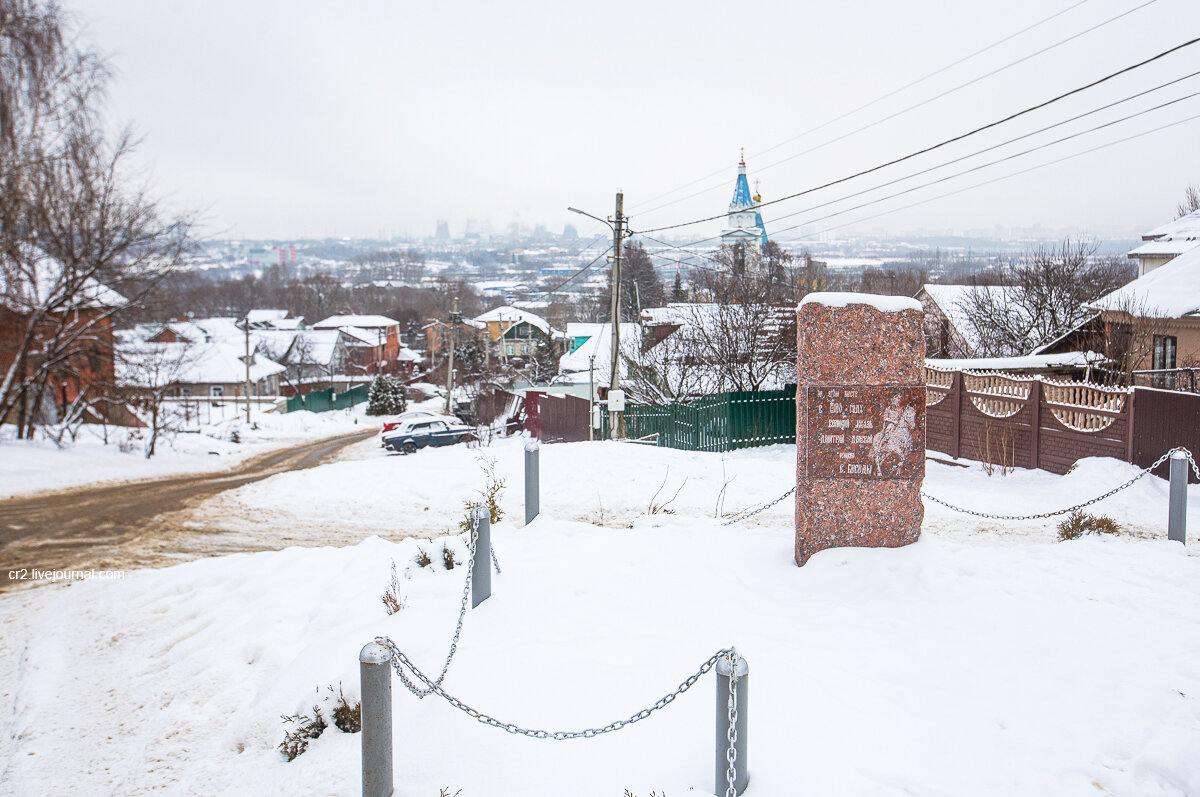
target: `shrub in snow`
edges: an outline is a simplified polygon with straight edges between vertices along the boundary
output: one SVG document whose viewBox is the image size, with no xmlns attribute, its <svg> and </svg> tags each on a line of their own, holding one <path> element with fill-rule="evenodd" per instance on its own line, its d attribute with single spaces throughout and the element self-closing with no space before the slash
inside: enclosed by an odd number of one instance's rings
<svg viewBox="0 0 1200 797">
<path fill-rule="evenodd" d="M 395 561 L 391 561 L 390 575 L 390 579 L 387 587 L 381 598 L 384 605 L 389 616 L 394 614 L 402 609 L 406 607 L 406 599 L 400 592 L 400 586 L 397 574 Z"/>
<path fill-rule="evenodd" d="M 400 381 L 394 377 L 384 374 L 380 374 L 375 377 L 369 389 L 366 414 L 374 416 L 399 414 L 406 410 L 407 403 L 404 387 Z"/>
<path fill-rule="evenodd" d="M 352 703 L 344 696 L 341 681 L 336 694 L 336 699 L 331 713 L 335 727 L 346 733 L 357 733 L 361 731 L 361 702 L 356 700 Z M 328 690 L 333 694 L 333 688 L 329 685 Z"/>
<path fill-rule="evenodd" d="M 1078 510 L 1070 515 L 1058 525 L 1058 535 L 1060 542 L 1079 538 L 1089 533 L 1102 534 L 1117 534 L 1121 529 L 1120 525 L 1109 516 L 1093 516 Z"/>
<path fill-rule="evenodd" d="M 476 507 L 483 506 L 488 510 L 490 521 L 493 525 L 499 522 L 505 514 L 500 506 L 500 497 L 506 486 L 506 481 L 496 473 L 496 459 L 480 456 L 479 461 L 485 477 L 485 486 L 480 492 L 481 501 L 464 500 L 464 517 L 459 523 L 460 532 L 469 535 L 472 530 L 471 514 Z"/>
<path fill-rule="evenodd" d="M 285 733 L 284 739 L 278 748 L 289 762 L 305 752 L 310 741 L 319 737 L 323 731 L 327 728 L 327 724 L 322 716 L 318 706 L 314 705 L 312 709 L 312 716 L 302 714 L 281 716 L 285 724 L 295 724 L 293 728 Z"/>
<path fill-rule="evenodd" d="M 444 566 L 446 570 L 451 570 L 458 564 L 454 552 L 447 544 L 443 543 L 443 548 L 442 555 Z"/>
<path fill-rule="evenodd" d="M 418 553 L 414 561 L 421 568 L 428 567 L 432 561 L 427 551 L 422 548 L 418 548 Z"/>
</svg>

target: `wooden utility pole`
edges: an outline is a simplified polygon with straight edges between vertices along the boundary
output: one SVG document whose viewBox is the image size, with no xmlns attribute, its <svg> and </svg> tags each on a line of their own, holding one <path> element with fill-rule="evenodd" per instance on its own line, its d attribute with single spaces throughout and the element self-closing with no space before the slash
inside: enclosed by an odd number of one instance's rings
<svg viewBox="0 0 1200 797">
<path fill-rule="evenodd" d="M 619 390 L 620 324 L 621 262 L 624 230 L 623 201 L 623 193 L 617 192 L 615 203 L 615 214 L 612 220 L 613 230 L 613 258 L 611 300 L 611 314 L 612 338 L 610 383 L 609 388 L 610 392 Z M 621 414 L 613 409 L 609 405 L 610 439 L 619 439 L 621 435 Z"/>
<path fill-rule="evenodd" d="M 450 339 L 447 372 L 447 389 L 445 409 L 445 415 L 452 415 L 452 395 L 454 384 L 454 367 L 457 326 L 461 321 L 461 315 L 459 311 L 459 301 L 456 296 L 453 303 L 453 309 L 450 315 L 449 332 Z"/>
<path fill-rule="evenodd" d="M 250 324 L 248 314 L 244 321 L 245 351 L 245 387 L 244 387 L 246 403 L 246 418 L 247 424 L 251 424 L 250 388 L 251 386 L 251 378 L 250 374 L 251 370 L 250 335 Z"/>
</svg>

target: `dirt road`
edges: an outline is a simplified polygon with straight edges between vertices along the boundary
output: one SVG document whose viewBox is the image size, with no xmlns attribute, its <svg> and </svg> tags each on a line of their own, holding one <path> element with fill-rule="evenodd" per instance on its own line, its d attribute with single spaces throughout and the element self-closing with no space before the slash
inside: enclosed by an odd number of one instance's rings
<svg viewBox="0 0 1200 797">
<path fill-rule="evenodd" d="M 14 585 L 13 572 L 62 569 L 119 569 L 147 563 L 129 560 L 129 550 L 141 547 L 137 543 L 151 541 L 175 533 L 188 509 L 218 493 L 287 471 L 309 468 L 327 461 L 346 447 L 368 438 L 376 432 L 372 430 L 321 440 L 271 452 L 228 471 L 174 477 L 116 485 L 85 488 L 0 501 L 0 592 Z"/>
</svg>

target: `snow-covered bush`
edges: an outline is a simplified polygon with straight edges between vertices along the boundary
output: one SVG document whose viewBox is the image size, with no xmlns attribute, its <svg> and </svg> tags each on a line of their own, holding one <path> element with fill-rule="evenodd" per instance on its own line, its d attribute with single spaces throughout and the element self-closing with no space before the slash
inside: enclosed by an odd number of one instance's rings
<svg viewBox="0 0 1200 797">
<path fill-rule="evenodd" d="M 400 586 L 394 559 L 391 564 L 390 579 L 387 587 L 380 599 L 384 605 L 389 616 L 394 614 L 402 609 L 406 607 L 406 598 L 400 591 Z"/>
</svg>

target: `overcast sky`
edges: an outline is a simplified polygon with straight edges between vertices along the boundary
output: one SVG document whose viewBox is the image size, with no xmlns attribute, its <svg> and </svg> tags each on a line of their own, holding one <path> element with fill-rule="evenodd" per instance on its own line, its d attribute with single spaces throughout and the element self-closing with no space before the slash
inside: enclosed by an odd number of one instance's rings
<svg viewBox="0 0 1200 797">
<path fill-rule="evenodd" d="M 602 227 L 565 211 L 569 204 L 606 216 L 620 187 L 636 228 L 646 229 L 723 212 L 729 201 L 741 146 L 766 201 L 809 188 L 913 151 L 1081 85 L 1200 35 L 1200 1 L 1160 0 L 1004 71 L 812 152 L 800 153 L 946 91 L 1147 2 L 1143 0 L 1087 0 L 1039 27 L 814 133 L 800 134 L 1076 4 L 1080 0 L 907 0 L 849 0 L 827 3 L 577 2 L 326 2 L 63 0 L 86 26 L 84 38 L 110 56 L 116 69 L 110 104 L 115 120 L 132 123 L 145 140 L 137 157 L 152 168 L 153 186 L 181 205 L 204 211 L 209 233 L 267 238 L 433 234 L 437 219 L 447 219 L 455 236 L 472 217 L 501 230 L 512 222 L 560 230 L 570 220 L 586 235 Z M 857 230 L 971 229 L 996 225 L 1138 229 L 1166 222 L 1188 183 L 1200 183 L 1200 119 L 1088 155 L 862 223 Z M 774 219 L 976 151 L 1200 69 L 1200 44 L 1039 113 L 876 175 L 765 209 L 769 233 L 1199 91 L 1199 77 L 905 183 L 780 221 Z M 893 200 L 778 234 L 782 240 L 836 226 L 1200 114 L 1200 97 Z M 703 238 L 722 226 L 711 222 L 671 234 Z"/>
</svg>

